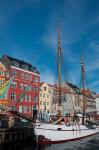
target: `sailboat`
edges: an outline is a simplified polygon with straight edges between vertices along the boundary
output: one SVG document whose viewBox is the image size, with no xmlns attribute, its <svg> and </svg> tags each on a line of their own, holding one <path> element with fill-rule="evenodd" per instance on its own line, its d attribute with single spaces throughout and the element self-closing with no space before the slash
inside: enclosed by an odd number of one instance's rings
<svg viewBox="0 0 99 150">
<path fill-rule="evenodd" d="M 60 32 L 58 32 L 58 47 L 57 51 L 58 57 L 57 55 L 58 61 L 58 90 L 59 94 L 58 103 L 58 113 L 57 111 L 58 120 L 55 122 L 49 123 L 47 124 L 43 123 L 39 123 L 35 124 L 34 130 L 37 137 L 42 137 L 44 138 L 40 138 L 40 143 L 43 144 L 43 145 L 48 143 L 53 144 L 58 144 L 65 143 L 71 141 L 78 141 L 82 139 L 84 139 L 90 137 L 99 133 L 99 125 L 98 127 L 95 123 L 91 124 L 92 123 L 86 124 L 86 119 L 84 115 L 86 110 L 85 103 L 86 103 L 84 93 L 84 65 L 83 61 L 84 61 L 82 58 L 81 67 L 82 77 L 82 81 L 83 99 L 83 112 L 81 117 L 80 115 L 80 120 L 78 124 L 77 122 L 75 123 L 71 122 L 70 125 L 62 124 L 62 113 L 61 96 L 61 72 L 60 74 L 61 67 L 60 63 L 61 47 L 60 36 Z M 39 140 L 38 141 L 39 143 Z"/>
</svg>

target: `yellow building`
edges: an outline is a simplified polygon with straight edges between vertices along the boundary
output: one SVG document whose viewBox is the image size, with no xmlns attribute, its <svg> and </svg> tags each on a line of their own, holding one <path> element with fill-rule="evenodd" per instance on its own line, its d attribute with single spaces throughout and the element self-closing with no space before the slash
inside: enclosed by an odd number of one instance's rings
<svg viewBox="0 0 99 150">
<path fill-rule="evenodd" d="M 39 98 L 39 113 L 44 113 L 45 112 L 50 114 L 51 108 L 51 96 L 50 87 L 47 83 L 43 82 L 41 83 L 40 84 L 40 91 L 39 95 L 40 93 Z"/>
</svg>

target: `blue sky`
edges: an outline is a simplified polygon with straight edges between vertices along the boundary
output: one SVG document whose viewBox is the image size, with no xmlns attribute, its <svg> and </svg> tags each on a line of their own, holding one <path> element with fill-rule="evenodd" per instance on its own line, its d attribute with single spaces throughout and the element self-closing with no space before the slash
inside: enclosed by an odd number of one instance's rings
<svg viewBox="0 0 99 150">
<path fill-rule="evenodd" d="M 81 50 L 83 49 L 84 51 L 87 81 L 91 89 L 99 93 L 99 0 L 40 0 L 15 0 L 17 1 L 11 0 L 0 0 L 0 55 L 6 54 L 19 59 L 24 60 L 32 64 L 37 67 L 41 74 L 41 80 L 46 81 L 53 84 L 54 78 L 55 62 L 55 58 L 57 47 L 57 33 L 56 26 L 59 21 L 61 25 L 61 37 L 62 47 L 64 55 L 64 60 L 67 72 L 73 83 L 79 85 L 80 83 L 80 68 Z"/>
</svg>

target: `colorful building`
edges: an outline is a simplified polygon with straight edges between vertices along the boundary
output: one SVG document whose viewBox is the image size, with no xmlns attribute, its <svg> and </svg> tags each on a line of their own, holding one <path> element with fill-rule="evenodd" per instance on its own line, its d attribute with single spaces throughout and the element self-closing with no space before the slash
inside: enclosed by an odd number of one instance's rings
<svg viewBox="0 0 99 150">
<path fill-rule="evenodd" d="M 45 113 L 43 112 L 48 113 L 50 114 L 51 110 L 51 96 L 50 87 L 46 82 L 42 82 L 41 84 L 40 82 L 40 90 L 39 97 L 40 95 L 39 102 L 39 113 Z"/>
<path fill-rule="evenodd" d="M 7 97 L 8 101 L 8 105 L 11 109 L 16 110 L 22 113 L 23 113 L 28 116 L 32 117 L 38 111 L 39 103 L 39 92 L 40 78 L 40 74 L 37 69 L 37 68 L 30 64 L 24 61 L 4 55 L 3 55 L 1 59 L 2 62 L 6 68 L 9 72 L 9 78 L 12 78 L 12 83 L 9 89 Z"/>
<path fill-rule="evenodd" d="M 0 104 L 4 105 L 8 105 L 7 93 L 5 93 L 4 89 L 5 90 L 4 88 L 6 87 L 2 88 L 3 86 L 7 81 L 7 71 L 3 64 L 2 63 L 1 61 L 0 63 L 0 89 L 2 89 L 2 91 L 0 93 Z"/>
</svg>

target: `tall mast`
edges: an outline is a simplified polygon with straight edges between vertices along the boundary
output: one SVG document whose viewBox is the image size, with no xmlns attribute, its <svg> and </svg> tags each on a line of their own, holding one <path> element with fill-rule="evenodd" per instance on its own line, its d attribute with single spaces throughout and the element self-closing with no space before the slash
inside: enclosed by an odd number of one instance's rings
<svg viewBox="0 0 99 150">
<path fill-rule="evenodd" d="M 85 90 L 85 73 L 84 60 L 84 56 L 82 52 L 81 64 L 81 68 L 82 80 L 82 87 L 83 101 L 83 111 L 82 124 L 84 125 L 85 116 L 84 118 L 86 106 L 85 103 L 86 103 L 85 98 L 85 94 L 84 96 Z"/>
<path fill-rule="evenodd" d="M 60 36 L 60 29 L 58 32 L 58 48 L 57 52 L 58 60 L 58 81 L 59 95 L 59 106 L 61 106 L 61 49 Z"/>
<path fill-rule="evenodd" d="M 57 61 L 58 65 L 57 63 L 58 69 L 58 92 L 59 96 L 58 103 L 59 108 L 58 111 L 58 119 L 62 118 L 61 117 L 61 48 L 60 35 L 60 30 L 58 27 L 58 42 L 57 55 Z M 58 123 L 61 124 L 61 122 Z"/>
</svg>

